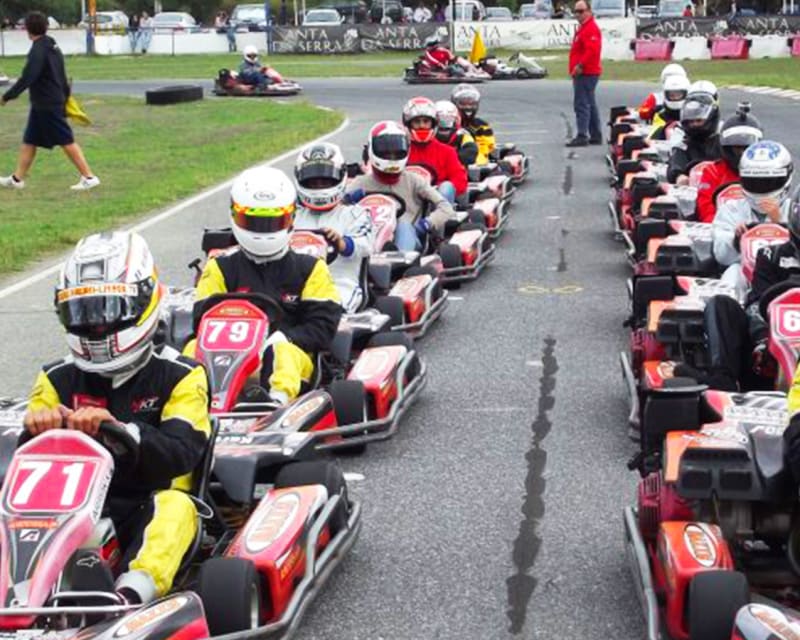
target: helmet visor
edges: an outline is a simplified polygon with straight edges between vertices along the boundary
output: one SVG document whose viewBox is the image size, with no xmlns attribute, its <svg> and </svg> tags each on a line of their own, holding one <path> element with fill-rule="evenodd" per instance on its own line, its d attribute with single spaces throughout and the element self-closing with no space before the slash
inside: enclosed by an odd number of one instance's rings
<svg viewBox="0 0 800 640">
<path fill-rule="evenodd" d="M 409 143 L 407 137 L 403 135 L 380 135 L 373 138 L 371 142 L 373 154 L 379 158 L 387 160 L 401 160 L 407 158 L 409 154 Z"/>
<path fill-rule="evenodd" d="M 69 333 L 80 336 L 92 338 L 102 338 L 134 324 L 142 317 L 151 302 L 155 284 L 154 279 L 150 278 L 135 284 L 123 284 L 105 283 L 84 285 L 56 291 L 56 306 L 60 321 Z"/>
<path fill-rule="evenodd" d="M 295 203 L 282 207 L 248 207 L 232 203 L 231 210 L 233 224 L 243 230 L 255 233 L 273 233 L 287 229 L 291 226 L 295 207 Z"/>
<path fill-rule="evenodd" d="M 709 96 L 693 96 L 684 103 L 681 112 L 681 120 L 685 122 L 700 121 L 707 121 L 712 115 L 714 106 L 713 99 Z"/>
<path fill-rule="evenodd" d="M 306 188 L 315 189 L 326 189 L 337 185 L 345 179 L 346 171 L 343 166 L 337 167 L 332 162 L 318 161 L 308 161 L 296 170 L 296 177 L 298 184 Z"/>
<path fill-rule="evenodd" d="M 749 193 L 763 195 L 779 191 L 784 188 L 788 180 L 787 176 L 761 176 L 751 177 L 741 176 L 740 180 L 743 190 Z"/>
<path fill-rule="evenodd" d="M 686 99 L 687 91 L 679 89 L 680 90 L 675 90 L 665 91 L 664 96 L 666 102 L 682 102 Z"/>
</svg>

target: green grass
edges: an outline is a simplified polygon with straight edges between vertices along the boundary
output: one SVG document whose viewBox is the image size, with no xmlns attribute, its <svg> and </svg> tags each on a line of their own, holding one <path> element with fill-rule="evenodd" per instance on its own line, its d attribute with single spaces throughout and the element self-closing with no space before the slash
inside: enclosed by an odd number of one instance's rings
<svg viewBox="0 0 800 640">
<path fill-rule="evenodd" d="M 102 180 L 101 186 L 87 193 L 72 193 L 68 187 L 77 181 L 77 172 L 59 149 L 49 152 L 40 149 L 24 190 L 0 192 L 0 274 L 20 269 L 38 257 L 67 248 L 88 232 L 114 227 L 225 180 L 246 167 L 265 160 L 331 130 L 343 120 L 341 114 L 316 108 L 306 103 L 281 104 L 264 100 L 209 100 L 166 107 L 147 107 L 139 99 L 112 97 L 83 97 L 83 105 L 95 124 L 74 129 L 89 162 Z M 12 172 L 27 113 L 27 100 L 21 99 L 4 107 L 0 132 L 0 172 L 5 175 Z"/>
</svg>

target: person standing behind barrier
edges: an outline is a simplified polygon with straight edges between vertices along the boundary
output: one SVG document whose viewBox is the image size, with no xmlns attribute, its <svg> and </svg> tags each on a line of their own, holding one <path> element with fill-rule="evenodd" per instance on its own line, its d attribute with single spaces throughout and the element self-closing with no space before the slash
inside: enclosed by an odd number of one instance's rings
<svg viewBox="0 0 800 640">
<path fill-rule="evenodd" d="M 153 20 L 146 11 L 142 11 L 139 26 L 139 41 L 142 54 L 146 54 L 149 47 L 153 32 Z"/>
<path fill-rule="evenodd" d="M 592 14 L 588 0 L 578 0 L 575 5 L 574 12 L 579 25 L 573 40 L 569 56 L 569 72 L 573 79 L 574 107 L 577 129 L 577 135 L 567 143 L 566 147 L 578 147 L 590 144 L 602 144 L 602 135 L 599 114 L 596 102 L 595 92 L 602 70 L 601 62 L 602 34 Z"/>
<path fill-rule="evenodd" d="M 30 12 L 25 19 L 25 27 L 32 44 L 28 54 L 26 64 L 19 79 L 0 99 L 0 106 L 4 106 L 28 88 L 31 106 L 15 172 L 9 176 L 0 177 L 0 186 L 8 188 L 21 189 L 25 186 L 25 177 L 34 161 L 38 147 L 50 149 L 59 145 L 79 171 L 81 176 L 79 182 L 71 187 L 75 191 L 92 189 L 100 184 L 100 180 L 91 171 L 80 147 L 74 140 L 73 133 L 66 119 L 66 102 L 71 93 L 66 75 L 63 56 L 55 40 L 46 35 L 48 23 L 46 16 L 39 12 Z"/>
<path fill-rule="evenodd" d="M 138 39 L 139 35 L 139 22 L 140 24 L 139 16 L 134 12 L 130 17 L 129 21 L 128 32 L 130 44 L 131 53 L 135 53 Z"/>
</svg>

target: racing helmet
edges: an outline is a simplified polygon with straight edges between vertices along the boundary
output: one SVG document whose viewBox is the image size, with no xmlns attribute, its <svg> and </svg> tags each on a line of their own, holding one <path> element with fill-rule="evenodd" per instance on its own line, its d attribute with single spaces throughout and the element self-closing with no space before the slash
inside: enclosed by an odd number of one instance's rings
<svg viewBox="0 0 800 640">
<path fill-rule="evenodd" d="M 339 147 L 334 144 L 325 142 L 310 145 L 303 149 L 297 157 L 294 170 L 299 202 L 309 210 L 322 212 L 331 210 L 341 202 L 346 188 L 347 172 L 344 157 Z"/>
<path fill-rule="evenodd" d="M 745 197 L 754 211 L 765 214 L 770 203 L 781 206 L 789 195 L 793 171 L 793 163 L 790 153 L 782 144 L 772 141 L 763 140 L 751 145 L 744 151 L 739 164 L 740 183 Z"/>
<path fill-rule="evenodd" d="M 731 169 L 738 172 L 740 159 L 746 148 L 764 138 L 760 122 L 746 111 L 740 110 L 723 123 L 720 134 L 721 156 Z"/>
<path fill-rule="evenodd" d="M 144 239 L 136 233 L 118 231 L 90 235 L 81 240 L 61 270 L 55 292 L 55 305 L 57 314 L 66 331 L 66 340 L 76 366 L 84 371 L 110 377 L 131 374 L 145 365 L 150 357 L 160 316 L 160 304 L 164 294 L 164 287 L 159 281 L 153 257 Z"/>
<path fill-rule="evenodd" d="M 705 93 L 711 95 L 716 102 L 720 101 L 717 87 L 713 82 L 706 80 L 699 80 L 701 81 L 696 81 L 690 85 L 689 93 L 693 94 L 696 93 Z"/>
<path fill-rule="evenodd" d="M 426 144 L 432 141 L 436 135 L 437 113 L 433 101 L 425 97 L 414 97 L 405 104 L 402 114 L 403 123 L 409 131 L 411 141 L 417 143 Z M 413 125 L 415 120 L 426 120 L 430 123 L 428 127 L 415 128 Z"/>
<path fill-rule="evenodd" d="M 425 48 L 432 48 L 440 46 L 441 41 L 439 35 L 432 35 L 425 40 L 424 44 Z"/>
<path fill-rule="evenodd" d="M 442 100 L 435 103 L 437 119 L 437 138 L 441 141 L 446 143 L 450 141 L 460 128 L 461 124 L 461 120 L 458 108 L 451 102 L 446 100 Z"/>
<path fill-rule="evenodd" d="M 289 232 L 292 225 L 296 203 L 297 194 L 293 182 L 281 171 L 271 167 L 260 167 L 246 170 L 235 179 L 231 189 L 231 213 L 232 231 L 240 247 L 247 257 L 259 264 L 280 259 L 287 253 L 289 246 Z"/>
<path fill-rule="evenodd" d="M 243 51 L 243 57 L 245 61 L 252 62 L 256 61 L 258 57 L 258 48 L 254 45 L 247 45 Z"/>
<path fill-rule="evenodd" d="M 374 125 L 369 133 L 368 144 L 368 159 L 371 167 L 380 174 L 399 176 L 406 167 L 410 151 L 410 144 L 408 131 L 399 123 L 392 121 L 381 121 Z"/>
<path fill-rule="evenodd" d="M 706 91 L 696 91 L 691 88 L 681 109 L 680 120 L 682 128 L 689 138 L 706 138 L 716 133 L 719 123 L 719 108 L 717 99 L 710 93 Z"/>
<path fill-rule="evenodd" d="M 670 63 L 664 67 L 662 71 L 660 77 L 660 81 L 663 88 L 666 82 L 667 78 L 676 76 L 683 77 L 688 79 L 685 69 L 680 64 L 674 63 Z"/>
<path fill-rule="evenodd" d="M 477 88 L 469 84 L 463 83 L 456 86 L 451 94 L 451 100 L 456 106 L 464 119 L 469 120 L 475 117 L 479 108 L 481 95 Z"/>
<path fill-rule="evenodd" d="M 800 251 L 800 186 L 795 191 L 790 204 L 787 222 L 787 226 L 790 233 L 790 240 L 794 246 L 796 251 Z"/>
<path fill-rule="evenodd" d="M 682 75 L 673 75 L 667 77 L 663 84 L 664 105 L 669 109 L 675 111 L 680 111 L 684 104 L 689 91 L 690 83 L 687 77 Z"/>
</svg>

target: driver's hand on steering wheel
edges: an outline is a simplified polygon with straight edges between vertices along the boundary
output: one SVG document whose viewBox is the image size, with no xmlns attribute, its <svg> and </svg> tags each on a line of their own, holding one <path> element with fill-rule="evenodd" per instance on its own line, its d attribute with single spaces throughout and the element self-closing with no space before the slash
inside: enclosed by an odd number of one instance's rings
<svg viewBox="0 0 800 640">
<path fill-rule="evenodd" d="M 25 429 L 30 433 L 35 436 L 52 429 L 60 429 L 64 423 L 65 419 L 73 412 L 62 404 L 56 408 L 48 409 L 43 409 L 35 411 L 27 411 L 24 417 L 23 422 Z"/>
<path fill-rule="evenodd" d="M 676 185 L 679 186 L 688 186 L 689 184 L 689 177 L 686 175 L 681 175 L 677 177 L 676 181 Z"/>
<path fill-rule="evenodd" d="M 762 210 L 766 215 L 769 221 L 773 223 L 780 223 L 781 219 L 781 208 L 779 202 L 775 199 L 770 198 L 761 202 L 761 206 Z"/>
<path fill-rule="evenodd" d="M 748 224 L 741 222 L 736 225 L 735 230 L 735 238 L 739 238 L 748 231 Z"/>
<path fill-rule="evenodd" d="M 335 230 L 331 228 L 322 228 L 322 231 L 327 240 L 336 247 L 339 253 L 343 253 L 346 249 L 346 245 L 343 236 Z"/>
<path fill-rule="evenodd" d="M 115 417 L 106 409 L 97 407 L 83 407 L 71 412 L 66 417 L 65 424 L 68 429 L 81 431 L 91 436 L 96 436 L 102 422 L 111 422 L 119 424 Z"/>
</svg>

